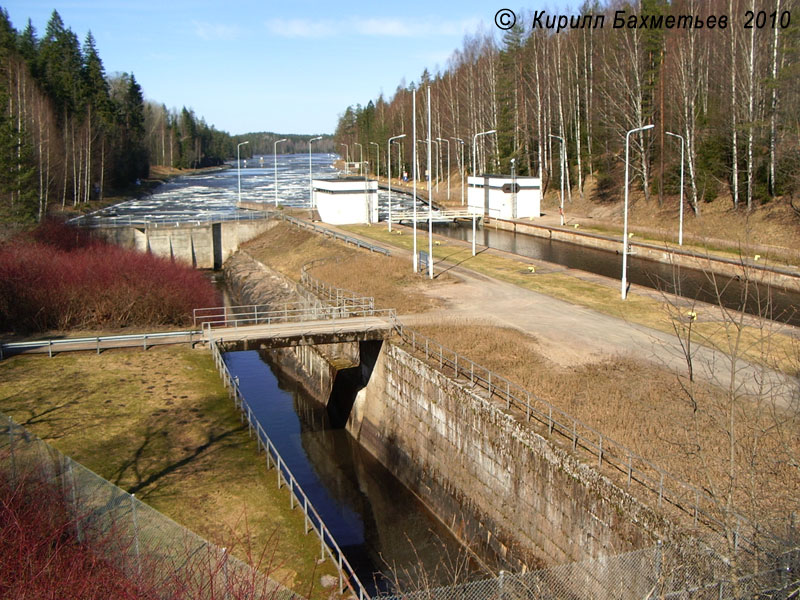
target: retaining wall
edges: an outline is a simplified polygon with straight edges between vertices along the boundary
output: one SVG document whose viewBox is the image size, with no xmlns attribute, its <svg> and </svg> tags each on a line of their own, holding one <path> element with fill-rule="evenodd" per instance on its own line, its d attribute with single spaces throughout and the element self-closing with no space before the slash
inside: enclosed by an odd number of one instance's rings
<svg viewBox="0 0 800 600">
<path fill-rule="evenodd" d="M 425 502 L 434 507 L 442 520 L 463 540 L 483 548 L 479 553 L 494 556 L 517 572 L 547 564 L 581 561 L 638 549 L 670 535 L 670 524 L 566 451 L 561 450 L 469 388 L 469 382 L 453 381 L 396 345 L 385 343 L 367 387 L 358 394 L 347 426 L 352 435 Z"/>
</svg>

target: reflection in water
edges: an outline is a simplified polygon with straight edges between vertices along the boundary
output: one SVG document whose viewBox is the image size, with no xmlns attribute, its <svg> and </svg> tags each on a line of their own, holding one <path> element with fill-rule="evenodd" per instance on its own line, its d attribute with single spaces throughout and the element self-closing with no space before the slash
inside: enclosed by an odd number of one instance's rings
<svg viewBox="0 0 800 600">
<path fill-rule="evenodd" d="M 301 388 L 263 360 L 256 351 L 228 352 L 223 356 L 233 376 L 238 377 L 241 390 L 265 430 L 363 582 L 372 592 L 390 589 L 392 581 L 399 580 L 402 586 L 406 572 L 411 585 L 421 578 L 417 565 L 421 565 L 434 584 L 448 583 L 452 576 L 442 565 L 464 565 L 466 552 L 444 527 L 415 496 L 369 454 L 360 447 L 344 429 L 331 429 L 325 407 L 306 395 Z"/>
<path fill-rule="evenodd" d="M 639 258 L 634 255 L 629 257 L 628 268 L 628 279 L 631 283 L 656 289 L 713 304 L 721 304 L 737 311 L 744 305 L 749 313 L 763 315 L 778 321 L 800 326 L 800 293 L 775 287 L 757 286 L 751 280 L 746 286 L 738 279 Z M 622 254 L 534 236 L 482 227 L 477 231 L 477 244 L 617 279 L 621 278 Z M 439 224 L 433 226 L 436 233 L 471 242 L 472 227 L 456 224 Z"/>
</svg>

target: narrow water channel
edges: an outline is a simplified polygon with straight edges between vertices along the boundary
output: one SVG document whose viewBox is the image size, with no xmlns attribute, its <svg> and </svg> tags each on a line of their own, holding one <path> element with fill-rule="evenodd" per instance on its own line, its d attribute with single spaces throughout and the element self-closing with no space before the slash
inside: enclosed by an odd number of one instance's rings
<svg viewBox="0 0 800 600">
<path fill-rule="evenodd" d="M 357 444 L 345 430 L 332 427 L 325 407 L 304 392 L 302 388 L 283 374 L 267 355 L 254 351 L 226 352 L 224 359 L 234 377 L 238 377 L 240 388 L 262 426 L 283 458 L 371 594 L 394 589 L 397 582 L 403 587 L 416 585 L 422 577 L 430 577 L 430 584 L 441 585 L 451 582 L 454 572 L 468 562 L 463 547 L 423 504 L 387 470 Z"/>
<path fill-rule="evenodd" d="M 739 279 L 718 275 L 712 275 L 703 271 L 646 260 L 633 255 L 629 258 L 628 279 L 631 283 L 712 304 L 722 304 L 730 309 L 739 310 L 744 306 L 746 312 L 764 316 L 773 320 L 800 327 L 800 293 L 776 287 L 757 286 L 752 281 L 745 285 Z M 486 227 L 480 227 L 477 232 L 477 244 L 612 278 L 621 279 L 622 255 L 614 252 L 553 240 Z M 472 241 L 472 226 L 450 223 L 433 225 L 435 233 L 461 240 Z"/>
</svg>

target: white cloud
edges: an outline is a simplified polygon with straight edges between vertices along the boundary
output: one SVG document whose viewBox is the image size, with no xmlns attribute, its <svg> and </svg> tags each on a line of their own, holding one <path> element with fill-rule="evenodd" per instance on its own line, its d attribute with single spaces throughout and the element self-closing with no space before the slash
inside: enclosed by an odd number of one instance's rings
<svg viewBox="0 0 800 600">
<path fill-rule="evenodd" d="M 482 21 L 477 18 L 454 20 L 441 20 L 435 17 L 411 20 L 397 17 L 371 18 L 350 17 L 336 20 L 291 19 L 273 19 L 266 22 L 269 32 L 282 37 L 299 38 L 316 38 L 359 35 L 364 36 L 397 37 L 416 37 L 462 35 L 475 30 Z"/>
<path fill-rule="evenodd" d="M 316 38 L 331 37 L 337 33 L 337 26 L 333 21 L 327 20 L 323 20 L 299 19 L 270 19 L 266 24 L 269 31 L 278 36 L 292 38 Z"/>
<path fill-rule="evenodd" d="M 241 32 L 239 28 L 235 26 L 195 21 L 191 21 L 197 36 L 206 41 L 227 40 L 233 40 L 240 36 Z"/>
</svg>

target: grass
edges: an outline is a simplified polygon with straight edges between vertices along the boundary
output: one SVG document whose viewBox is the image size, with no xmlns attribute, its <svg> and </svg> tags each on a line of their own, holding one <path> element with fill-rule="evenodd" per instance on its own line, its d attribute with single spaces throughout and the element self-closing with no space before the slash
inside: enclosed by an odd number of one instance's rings
<svg viewBox="0 0 800 600">
<path fill-rule="evenodd" d="M 691 384 L 670 371 L 634 359 L 612 359 L 565 369 L 547 360 L 540 352 L 535 339 L 513 329 L 488 326 L 474 320 L 459 323 L 415 328 L 420 332 L 514 382 L 680 478 L 706 490 L 723 490 L 730 480 L 730 442 L 734 439 L 736 508 L 754 519 L 771 521 L 785 527 L 787 516 L 800 508 L 800 478 L 795 463 L 800 456 L 799 413 L 780 410 L 766 402 L 759 404 L 740 398 L 734 401 L 722 391 L 706 385 Z M 728 434 L 731 413 L 735 419 L 732 436 Z"/>
<path fill-rule="evenodd" d="M 294 281 L 299 281 L 302 267 L 313 260 L 320 259 L 321 263 L 311 269 L 310 273 L 328 283 L 375 299 L 376 306 L 383 308 L 396 308 L 399 313 L 414 312 L 423 312 L 439 307 L 440 303 L 429 293 L 431 286 L 411 273 L 406 261 L 396 256 L 389 257 L 348 246 L 341 242 L 327 239 L 317 234 L 299 229 L 286 223 L 279 223 L 265 234 L 245 244 L 243 248 L 255 258 Z M 446 285 L 451 278 L 444 277 L 432 286 Z"/>
<path fill-rule="evenodd" d="M 588 280 L 553 269 L 551 265 L 492 251 L 480 252 L 473 258 L 469 245 L 439 240 L 439 245 L 433 246 L 436 260 L 460 266 L 485 275 L 609 315 L 674 335 L 673 323 L 678 316 L 675 308 L 666 299 L 660 300 L 647 295 L 630 294 L 623 303 L 619 297 L 619 289 L 597 281 Z M 771 353 L 766 357 L 756 343 L 747 343 L 744 357 L 753 362 L 776 368 L 793 375 L 798 373 L 797 342 L 792 336 L 774 332 L 771 336 Z M 399 228 L 390 234 L 386 228 L 354 225 L 342 228 L 355 234 L 410 250 L 413 243 L 408 229 Z M 714 317 L 704 313 L 703 318 L 712 319 L 699 326 L 704 344 L 725 351 L 728 345 L 727 333 L 714 321 Z M 762 337 L 762 332 L 757 326 L 745 325 L 746 338 L 753 341 Z M 535 273 L 528 269 L 535 264 Z M 396 297 L 401 295 L 399 288 L 395 293 Z"/>
<path fill-rule="evenodd" d="M 274 470 L 268 471 L 227 395 L 207 352 L 185 347 L 157 347 L 146 351 L 107 351 L 100 355 L 75 353 L 46 357 L 16 357 L 0 363 L 0 410 L 66 454 L 188 528 L 219 545 L 234 548 L 244 560 L 247 548 L 257 554 L 266 548 L 273 577 L 304 595 L 308 592 L 311 582 L 323 575 L 337 573 L 330 561 L 318 566 L 319 540 L 314 534 L 304 535 L 302 511 L 289 509 L 288 489 L 277 489 Z M 327 597 L 327 592 L 316 585 L 314 597 Z"/>
</svg>

